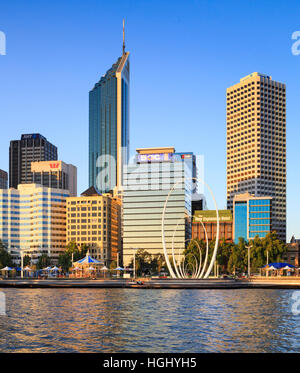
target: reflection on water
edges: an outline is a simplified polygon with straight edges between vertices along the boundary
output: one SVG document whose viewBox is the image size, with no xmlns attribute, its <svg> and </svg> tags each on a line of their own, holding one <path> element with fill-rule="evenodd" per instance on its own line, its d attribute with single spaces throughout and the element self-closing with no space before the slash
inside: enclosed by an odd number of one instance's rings
<svg viewBox="0 0 300 373">
<path fill-rule="evenodd" d="M 113 289 L 5 289 L 8 316 L 0 316 L 0 352 L 7 352 L 298 352 L 300 344 L 300 316 L 294 316 L 291 312 L 291 290 L 264 290 L 260 289 L 236 290 L 201 290 Z"/>
</svg>

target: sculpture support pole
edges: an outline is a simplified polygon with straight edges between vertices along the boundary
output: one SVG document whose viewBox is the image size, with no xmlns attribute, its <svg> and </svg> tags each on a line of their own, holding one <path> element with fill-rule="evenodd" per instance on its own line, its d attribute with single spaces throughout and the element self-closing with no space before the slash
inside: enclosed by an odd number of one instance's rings
<svg viewBox="0 0 300 373">
<path fill-rule="evenodd" d="M 165 228 L 164 226 L 166 210 L 169 198 L 176 187 L 179 183 L 183 183 L 183 181 L 179 179 L 170 190 L 165 201 L 163 209 L 161 225 L 162 233 L 162 241 L 164 253 L 166 264 L 170 273 L 171 277 L 174 278 L 180 277 L 175 260 L 173 243 L 174 241 L 174 237 L 175 233 L 173 234 L 172 247 L 172 254 L 174 266 L 175 267 L 176 275 L 174 272 L 169 259 L 166 246 L 165 237 Z M 185 180 L 193 180 L 200 181 L 208 188 L 211 195 L 213 199 L 216 211 L 217 219 L 217 232 L 214 250 L 209 266 L 204 276 L 204 279 L 208 277 L 213 267 L 216 258 L 219 240 L 219 216 L 217 204 L 215 198 L 211 189 L 205 182 L 200 179 L 194 178 L 188 178 Z M 207 263 L 208 255 L 208 244 L 207 233 L 205 228 L 202 222 L 201 222 L 204 228 L 205 234 L 207 241 L 207 246 L 205 262 L 203 268 L 199 277 L 202 277 Z M 180 270 L 182 276 L 182 273 L 186 277 L 184 266 L 183 264 L 183 271 Z M 178 223 L 175 230 L 177 231 Z M 181 269 L 181 266 L 178 267 Z"/>
</svg>

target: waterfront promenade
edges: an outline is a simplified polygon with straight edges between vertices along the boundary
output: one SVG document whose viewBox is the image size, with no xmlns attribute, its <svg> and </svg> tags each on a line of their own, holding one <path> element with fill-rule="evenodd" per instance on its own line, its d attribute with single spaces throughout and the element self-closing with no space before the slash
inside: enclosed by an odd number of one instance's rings
<svg viewBox="0 0 300 373">
<path fill-rule="evenodd" d="M 137 281 L 125 279 L 109 279 L 101 280 L 79 279 L 29 279 L 0 279 L 0 288 L 14 287 L 17 288 L 128 288 L 171 289 L 248 289 L 252 288 L 273 289 L 300 289 L 300 277 L 263 278 L 259 278 L 243 279 L 209 279 L 203 280 L 183 279 L 138 279 Z"/>
</svg>

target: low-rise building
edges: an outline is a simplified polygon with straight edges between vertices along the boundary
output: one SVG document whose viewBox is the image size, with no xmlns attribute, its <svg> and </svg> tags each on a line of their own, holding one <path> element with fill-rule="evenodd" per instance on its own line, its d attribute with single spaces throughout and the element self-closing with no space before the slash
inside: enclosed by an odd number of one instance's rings
<svg viewBox="0 0 300 373">
<path fill-rule="evenodd" d="M 256 237 L 263 238 L 272 231 L 272 197 L 268 196 L 255 197 L 255 196 L 248 193 L 234 195 L 233 204 L 233 230 L 234 242 L 238 243 L 239 237 L 243 238 L 247 241 Z"/>
<path fill-rule="evenodd" d="M 67 242 L 74 242 L 80 246 L 87 245 L 92 256 L 107 266 L 113 261 L 117 261 L 119 255 L 120 260 L 122 256 L 121 227 L 121 203 L 119 198 L 113 197 L 110 193 L 100 194 L 94 187 L 90 187 L 89 189 L 82 193 L 80 197 L 71 197 L 67 199 Z"/>
<path fill-rule="evenodd" d="M 298 269 L 299 265 L 299 255 L 300 245 L 300 241 L 299 239 L 295 239 L 294 235 L 291 239 L 290 243 L 287 244 L 287 248 L 288 248 L 287 252 L 284 254 L 283 259 L 284 261 L 297 267 Z"/>
<path fill-rule="evenodd" d="M 206 210 L 200 211 L 196 210 L 193 215 L 192 230 L 192 237 L 193 239 L 197 238 L 201 240 L 206 240 L 206 234 L 209 242 L 216 239 L 217 229 L 217 215 L 215 210 Z M 221 241 L 225 239 L 226 242 L 233 242 L 233 219 L 232 214 L 230 210 L 218 210 L 219 216 L 219 240 Z"/>
</svg>

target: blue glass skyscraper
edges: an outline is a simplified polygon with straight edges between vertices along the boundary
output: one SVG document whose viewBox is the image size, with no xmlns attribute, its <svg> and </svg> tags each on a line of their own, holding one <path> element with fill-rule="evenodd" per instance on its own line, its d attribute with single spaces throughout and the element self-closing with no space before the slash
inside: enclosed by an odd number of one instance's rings
<svg viewBox="0 0 300 373">
<path fill-rule="evenodd" d="M 120 187 L 123 182 L 123 165 L 128 162 L 129 154 L 129 97 L 130 75 L 129 52 L 125 52 L 124 37 L 123 39 L 123 54 L 112 66 L 89 93 L 89 187 L 93 186 L 97 188 L 100 193 L 112 191 L 115 187 Z"/>
</svg>

